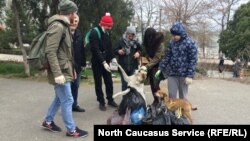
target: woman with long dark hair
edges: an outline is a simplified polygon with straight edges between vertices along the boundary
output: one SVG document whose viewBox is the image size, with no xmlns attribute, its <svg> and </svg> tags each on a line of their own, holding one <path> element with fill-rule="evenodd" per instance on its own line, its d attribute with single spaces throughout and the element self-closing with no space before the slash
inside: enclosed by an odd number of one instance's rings
<svg viewBox="0 0 250 141">
<path fill-rule="evenodd" d="M 151 88 L 152 93 L 154 98 L 153 104 L 155 104 L 158 102 L 158 98 L 154 95 L 155 92 L 160 89 L 159 84 L 160 84 L 160 80 L 155 78 L 154 76 L 158 69 L 159 63 L 164 55 L 164 52 L 165 48 L 163 44 L 164 38 L 164 36 L 162 32 L 158 32 L 153 28 L 147 28 L 144 35 L 143 44 L 145 48 L 147 59 L 148 57 L 149 63 L 145 66 L 147 69 L 148 73 L 148 77 Z"/>
</svg>

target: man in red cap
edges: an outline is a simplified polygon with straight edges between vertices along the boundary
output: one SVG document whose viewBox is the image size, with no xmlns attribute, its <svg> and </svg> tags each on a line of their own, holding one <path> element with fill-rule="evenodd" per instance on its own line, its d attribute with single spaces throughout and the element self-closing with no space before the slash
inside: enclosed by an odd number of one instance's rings
<svg viewBox="0 0 250 141">
<path fill-rule="evenodd" d="M 118 107 L 118 106 L 114 101 L 112 97 L 113 95 L 113 84 L 111 72 L 109 64 L 110 64 L 110 62 L 117 64 L 117 61 L 114 54 L 112 50 L 112 44 L 110 35 L 109 31 L 112 29 L 113 25 L 113 20 L 110 14 L 111 13 L 106 13 L 104 17 L 103 15 L 100 21 L 99 26 L 97 26 L 98 32 L 97 31 L 97 30 L 92 30 L 89 37 L 89 41 L 92 54 L 92 60 L 91 58 L 92 65 L 92 69 L 94 77 L 95 84 L 95 88 L 97 99 L 99 103 L 99 109 L 102 111 L 106 111 L 105 101 L 104 96 L 104 94 L 102 90 L 102 77 L 103 77 L 105 85 L 106 91 L 106 99 L 108 100 L 108 104 L 112 107 Z"/>
</svg>

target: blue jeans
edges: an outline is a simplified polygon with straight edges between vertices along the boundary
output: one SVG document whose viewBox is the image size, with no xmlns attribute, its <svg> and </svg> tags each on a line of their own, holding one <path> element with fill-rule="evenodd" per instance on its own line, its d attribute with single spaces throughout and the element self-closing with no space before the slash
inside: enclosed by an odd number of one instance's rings
<svg viewBox="0 0 250 141">
<path fill-rule="evenodd" d="M 81 73 L 79 73 L 78 75 L 77 73 L 77 78 L 73 81 L 71 83 L 71 88 L 72 94 L 74 101 L 73 106 L 72 104 L 72 108 L 75 108 L 78 104 L 77 100 L 78 96 L 78 91 L 81 78 Z"/>
<path fill-rule="evenodd" d="M 55 97 L 48 110 L 45 120 L 48 122 L 50 122 L 54 120 L 55 115 L 57 112 L 60 106 L 61 106 L 61 110 L 62 118 L 66 128 L 70 131 L 74 131 L 76 127 L 74 120 L 73 121 L 72 110 L 73 98 L 71 92 L 71 82 L 66 82 L 62 85 L 56 84 L 54 86 L 55 93 Z"/>
</svg>

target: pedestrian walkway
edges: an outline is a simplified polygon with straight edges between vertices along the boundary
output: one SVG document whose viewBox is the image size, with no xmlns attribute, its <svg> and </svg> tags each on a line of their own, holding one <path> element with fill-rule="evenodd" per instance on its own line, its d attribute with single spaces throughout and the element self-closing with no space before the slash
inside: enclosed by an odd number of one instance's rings
<svg viewBox="0 0 250 141">
<path fill-rule="evenodd" d="M 85 130 L 89 131 L 89 136 L 85 138 L 74 139 L 65 136 L 65 128 L 60 115 L 60 111 L 58 112 L 55 120 L 56 124 L 62 128 L 64 132 L 56 133 L 52 133 L 40 128 L 45 114 L 54 94 L 53 87 L 46 82 L 41 82 L 26 80 L 21 80 L 0 78 L 0 95 L 1 93 L 0 101 L 1 105 L 0 116 L 0 139 L 3 141 L 63 141 L 76 140 L 93 141 L 93 129 L 94 125 L 105 124 L 107 119 L 112 113 L 114 109 L 108 106 L 106 112 L 101 111 L 98 109 L 98 105 L 94 91 L 94 86 L 82 83 L 79 90 L 78 104 L 87 110 L 83 113 L 73 113 L 73 115 L 77 125 Z M 199 108 L 198 110 L 193 112 L 193 116 L 194 124 L 250 124 L 250 115 L 248 107 L 250 107 L 250 100 L 249 93 L 250 89 L 249 85 L 239 83 L 235 82 L 216 79 L 203 79 L 201 80 L 194 80 L 194 83 L 189 88 L 189 93 L 188 97 L 194 106 Z M 152 101 L 152 95 L 149 86 L 145 86 L 146 96 L 149 105 Z M 114 91 L 116 92 L 120 91 L 120 83 L 114 83 Z M 116 101 L 119 103 L 121 99 L 119 97 Z"/>
</svg>

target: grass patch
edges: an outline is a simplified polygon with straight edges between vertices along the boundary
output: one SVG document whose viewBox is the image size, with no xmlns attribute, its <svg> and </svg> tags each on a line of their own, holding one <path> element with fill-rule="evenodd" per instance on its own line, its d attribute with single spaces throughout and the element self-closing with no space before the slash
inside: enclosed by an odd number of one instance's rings
<svg viewBox="0 0 250 141">
<path fill-rule="evenodd" d="M 24 71 L 24 67 L 23 64 L 17 63 L 12 63 L 6 62 L 8 63 L 2 62 L 0 62 L 0 74 L 1 76 L 10 77 L 16 77 L 25 78 L 27 77 Z"/>
<path fill-rule="evenodd" d="M 17 74 L 21 72 L 24 72 L 24 68 L 22 64 L 15 64 L 5 63 L 1 63 L 0 68 L 0 74 L 4 74 L 2 75 L 9 74 Z"/>
<path fill-rule="evenodd" d="M 81 72 L 82 80 L 81 78 L 81 83 L 95 84 L 94 83 L 93 72 L 91 68 L 89 68 L 85 69 L 85 70 Z M 117 83 L 120 82 L 120 76 L 119 72 L 112 72 L 113 76 L 113 83 Z"/>
<path fill-rule="evenodd" d="M 27 78 L 29 77 L 25 74 L 24 65 L 22 63 L 10 62 L 0 62 L 0 75 L 5 77 L 12 78 Z M 37 73 L 41 73 L 37 71 L 36 71 L 32 69 L 30 71 L 31 77 L 35 76 Z"/>
<path fill-rule="evenodd" d="M 22 63 L 10 62 L 0 62 L 0 75 L 1 77 L 12 78 L 26 78 L 33 80 L 43 81 L 47 81 L 47 79 L 46 72 L 38 71 L 36 71 L 32 69 L 29 71 L 31 71 L 31 75 L 30 77 L 26 76 L 24 69 L 24 65 Z M 93 73 L 91 68 L 84 69 L 86 70 L 81 72 L 82 80 L 81 82 L 90 84 L 94 84 Z M 116 77 L 113 78 L 114 82 L 113 80 L 114 83 L 119 82 L 120 82 L 120 76 L 118 72 L 112 72 Z"/>
</svg>

